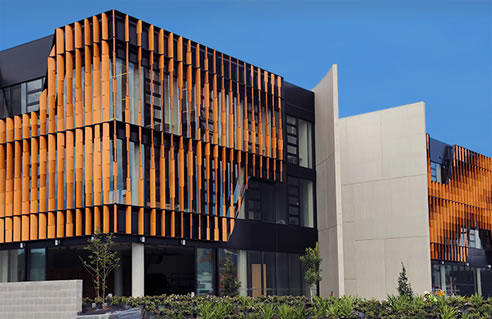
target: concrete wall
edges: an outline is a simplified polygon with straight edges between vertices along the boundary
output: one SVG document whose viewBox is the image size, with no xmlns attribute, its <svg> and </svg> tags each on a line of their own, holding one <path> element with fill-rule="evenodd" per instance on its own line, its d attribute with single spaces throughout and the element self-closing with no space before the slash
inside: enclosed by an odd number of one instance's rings
<svg viewBox="0 0 492 319">
<path fill-rule="evenodd" d="M 410 282 L 418 294 L 431 289 L 431 280 L 428 211 L 425 112 L 424 103 L 418 103 L 340 119 L 338 115 L 338 98 L 337 67 L 335 64 L 314 90 L 315 94 L 315 125 L 318 232 L 322 261 L 322 280 L 320 290 L 322 296 L 348 294 L 371 298 L 384 298 L 389 294 L 396 294 L 397 280 L 403 262 L 406 267 Z"/>
<path fill-rule="evenodd" d="M 64 280 L 62 281 L 44 281 L 22 282 L 0 283 L 0 318 L 45 318 L 49 319 L 58 318 L 75 318 L 78 312 L 82 310 L 82 280 Z"/>
<path fill-rule="evenodd" d="M 365 297 L 385 298 L 389 294 L 396 294 L 398 274 L 401 270 L 401 261 L 405 264 L 410 282 L 418 294 L 431 289 L 431 279 L 428 214 L 425 109 L 424 103 L 417 103 L 384 110 L 340 119 L 338 123 L 338 131 L 341 148 L 341 178 L 343 225 L 344 274 L 345 293 Z"/>
<path fill-rule="evenodd" d="M 341 197 L 340 162 L 339 142 L 337 138 L 338 100 L 337 65 L 333 65 L 329 72 L 313 90 L 315 94 L 315 136 L 316 158 L 317 198 L 317 213 L 318 233 L 321 256 L 323 260 L 321 267 L 323 271 L 320 286 L 320 294 L 325 297 L 331 294 L 340 295 L 344 294 L 343 241 Z"/>
</svg>

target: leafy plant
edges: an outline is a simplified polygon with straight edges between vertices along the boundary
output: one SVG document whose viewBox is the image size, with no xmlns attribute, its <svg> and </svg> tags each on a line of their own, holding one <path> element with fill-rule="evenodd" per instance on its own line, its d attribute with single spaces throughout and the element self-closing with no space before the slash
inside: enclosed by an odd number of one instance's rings
<svg viewBox="0 0 492 319">
<path fill-rule="evenodd" d="M 444 305 L 440 310 L 441 318 L 444 319 L 452 319 L 456 318 L 456 311 L 454 308 L 447 306 L 449 305 Z"/>
<path fill-rule="evenodd" d="M 341 298 L 333 297 L 326 298 L 314 297 L 312 301 L 305 297 L 285 296 L 235 297 L 199 296 L 187 295 L 169 295 L 138 297 L 113 297 L 108 300 L 110 305 L 122 307 L 142 308 L 144 318 L 182 319 L 201 318 L 218 319 L 223 318 L 246 319 L 281 319 L 320 318 L 327 319 L 354 318 L 425 319 L 477 319 L 492 318 L 492 298 L 485 299 L 476 297 L 438 297 L 432 300 L 427 300 L 420 296 L 416 296 L 411 299 L 406 296 L 388 296 L 387 300 L 378 301 L 374 299 L 368 300 L 355 297 L 345 296 Z M 90 304 L 95 301 L 100 303 L 104 300 L 100 297 L 95 299 L 85 298 L 83 303 Z M 471 300 L 480 304 L 474 307 Z"/>
<path fill-rule="evenodd" d="M 471 295 L 469 299 L 471 304 L 475 306 L 479 306 L 482 302 L 483 301 L 483 297 L 477 293 Z"/>
<path fill-rule="evenodd" d="M 89 273 L 93 279 L 94 287 L 96 292 L 96 296 L 104 298 L 106 296 L 107 280 L 110 273 L 115 269 L 119 267 L 119 258 L 116 251 L 113 250 L 113 234 L 102 234 L 98 228 L 95 235 L 89 240 L 89 244 L 84 248 L 90 252 L 90 253 L 86 260 L 80 257 L 84 267 Z"/>
<path fill-rule="evenodd" d="M 325 314 L 327 318 L 332 319 L 338 318 L 338 304 L 334 303 L 330 304 L 329 304 L 325 312 Z M 323 317 L 318 317 L 321 318 Z"/>
<path fill-rule="evenodd" d="M 471 319 L 478 318 L 478 314 L 477 314 L 473 312 L 466 312 L 461 315 L 461 319 Z"/>
<path fill-rule="evenodd" d="M 263 318 L 268 319 L 270 319 L 274 317 L 276 313 L 276 310 L 274 305 L 272 304 L 264 304 L 262 307 L 260 312 L 261 312 Z"/>
<path fill-rule="evenodd" d="M 214 313 L 215 313 L 213 304 L 209 302 L 205 302 L 203 303 L 198 305 L 200 316 L 200 318 L 205 319 L 213 319 L 214 317 Z"/>
<path fill-rule="evenodd" d="M 216 319 L 220 319 L 229 318 L 229 314 L 231 313 L 233 309 L 233 305 L 229 302 L 220 302 L 216 304 L 215 303 L 215 308 L 213 314 L 214 314 L 213 318 Z"/>
<path fill-rule="evenodd" d="M 402 296 L 388 296 L 388 302 L 391 306 L 394 312 L 399 313 L 397 314 L 402 313 L 407 309 L 409 308 L 410 300 L 409 296 L 404 295 L 400 295 Z"/>
<path fill-rule="evenodd" d="M 425 298 L 422 296 L 415 296 L 413 299 L 409 300 L 408 307 L 408 309 L 412 312 L 417 312 L 424 307 L 425 303 Z"/>
<path fill-rule="evenodd" d="M 303 264 L 305 268 L 305 280 L 306 284 L 310 287 L 310 297 L 313 298 L 316 290 L 316 286 L 322 278 L 321 275 L 321 271 L 322 271 L 320 267 L 322 260 L 320 256 L 320 251 L 318 242 L 314 248 L 307 247 L 305 251 L 305 255 L 298 257 Z"/>
<path fill-rule="evenodd" d="M 303 319 L 307 317 L 307 313 L 304 304 L 300 304 L 297 308 L 294 308 L 295 312 L 295 318 L 298 319 Z"/>
<path fill-rule="evenodd" d="M 329 302 L 328 299 L 324 299 L 317 296 L 315 296 L 312 301 L 313 301 L 313 306 L 311 310 L 311 314 L 312 313 L 314 318 L 322 318 L 325 316 L 329 306 Z"/>
<path fill-rule="evenodd" d="M 398 282 L 398 292 L 400 296 L 406 296 L 410 298 L 413 298 L 413 290 L 411 285 L 408 280 L 407 274 L 406 273 L 406 269 L 402 261 L 401 266 L 402 264 L 402 270 L 399 275 Z"/>
<path fill-rule="evenodd" d="M 281 319 L 296 319 L 294 309 L 289 306 L 285 304 L 282 304 L 282 305 L 278 307 L 278 317 Z"/>
<path fill-rule="evenodd" d="M 353 316 L 354 310 L 354 298 L 350 296 L 343 296 L 342 298 L 338 299 L 338 316 L 341 318 L 350 318 Z"/>
</svg>

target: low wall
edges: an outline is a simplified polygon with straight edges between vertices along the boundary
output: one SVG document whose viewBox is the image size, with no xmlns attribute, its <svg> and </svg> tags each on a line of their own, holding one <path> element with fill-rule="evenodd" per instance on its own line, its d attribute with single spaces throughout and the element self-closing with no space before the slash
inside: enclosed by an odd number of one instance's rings
<svg viewBox="0 0 492 319">
<path fill-rule="evenodd" d="M 75 318 L 78 312 L 82 311 L 82 280 L 61 280 L 59 281 L 42 281 L 22 282 L 0 283 L 0 318 Z"/>
</svg>

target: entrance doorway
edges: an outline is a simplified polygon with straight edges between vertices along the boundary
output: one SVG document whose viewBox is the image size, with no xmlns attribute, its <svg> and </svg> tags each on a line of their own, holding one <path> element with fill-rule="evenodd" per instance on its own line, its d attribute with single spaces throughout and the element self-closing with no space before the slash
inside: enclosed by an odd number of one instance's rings
<svg viewBox="0 0 492 319">
<path fill-rule="evenodd" d="M 182 247 L 156 246 L 145 246 L 145 295 L 178 294 L 187 294 L 195 291 L 195 249 Z"/>
</svg>

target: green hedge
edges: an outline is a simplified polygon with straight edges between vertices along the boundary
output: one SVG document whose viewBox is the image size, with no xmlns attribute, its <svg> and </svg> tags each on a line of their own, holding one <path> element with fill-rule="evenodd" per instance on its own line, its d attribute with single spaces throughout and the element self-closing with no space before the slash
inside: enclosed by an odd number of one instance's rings
<svg viewBox="0 0 492 319">
<path fill-rule="evenodd" d="M 374 299 L 370 300 L 347 296 L 340 298 L 316 298 L 312 301 L 304 297 L 282 296 L 274 296 L 253 298 L 247 297 L 226 297 L 179 295 L 164 295 L 135 298 L 131 297 L 113 297 L 108 300 L 108 307 L 141 307 L 146 318 L 201 318 L 205 319 L 236 318 L 263 318 L 286 319 L 309 318 L 423 318 L 449 319 L 492 318 L 492 298 L 485 299 L 477 295 L 469 297 L 454 297 L 448 298 L 431 296 L 428 300 L 423 297 L 410 298 L 389 296 L 387 300 L 379 301 Z M 84 304 L 90 304 L 92 300 L 85 299 Z"/>
</svg>

